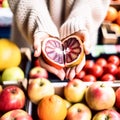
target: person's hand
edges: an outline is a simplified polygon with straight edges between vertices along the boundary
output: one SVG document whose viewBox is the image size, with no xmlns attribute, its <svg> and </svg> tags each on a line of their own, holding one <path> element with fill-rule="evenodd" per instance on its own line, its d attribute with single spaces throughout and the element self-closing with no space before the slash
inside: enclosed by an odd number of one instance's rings
<svg viewBox="0 0 120 120">
<path fill-rule="evenodd" d="M 61 79 L 59 80 L 64 80 L 65 76 L 65 72 L 64 69 L 57 69 L 53 66 L 51 66 L 45 62 L 42 58 L 43 57 L 38 58 L 40 59 L 40 63 L 41 67 L 45 68 L 46 70 L 55 75 L 59 78 Z"/>
<path fill-rule="evenodd" d="M 45 39 L 49 37 L 49 35 L 47 33 L 43 32 L 38 32 L 34 34 L 34 38 L 32 39 L 34 39 L 33 43 L 34 55 L 35 57 L 39 57 L 41 54 L 41 42 Z"/>
<path fill-rule="evenodd" d="M 41 42 L 45 39 L 49 37 L 50 36 L 46 33 L 42 32 L 37 32 L 39 33 L 35 33 L 34 38 L 33 46 L 34 52 L 34 57 L 40 57 L 40 59 L 40 63 L 41 67 L 45 68 L 48 72 L 52 73 L 62 80 L 64 80 L 65 76 L 65 71 L 62 69 L 58 70 L 60 69 L 57 69 L 53 66 L 51 66 L 45 62 L 42 58 L 42 57 L 39 56 L 41 55 Z"/>
<path fill-rule="evenodd" d="M 81 31 L 83 30 L 80 31 L 74 34 L 78 36 L 79 36 L 83 43 L 84 47 L 85 54 L 89 54 L 90 52 L 91 43 L 89 39 L 89 35 L 87 31 L 85 30 Z M 82 63 L 86 61 L 84 59 L 81 63 L 75 66 L 70 68 L 66 68 L 66 76 L 65 74 L 66 79 L 71 80 L 75 77 L 77 73 L 79 73 L 82 69 L 84 67 L 85 63 Z"/>
</svg>

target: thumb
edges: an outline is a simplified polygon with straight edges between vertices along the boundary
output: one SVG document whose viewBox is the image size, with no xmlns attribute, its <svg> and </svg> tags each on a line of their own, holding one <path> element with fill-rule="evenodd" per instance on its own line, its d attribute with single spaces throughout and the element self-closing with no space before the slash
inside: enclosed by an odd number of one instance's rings
<svg viewBox="0 0 120 120">
<path fill-rule="evenodd" d="M 35 32 L 34 38 L 33 47 L 34 51 L 34 55 L 35 57 L 39 57 L 41 53 L 41 42 L 48 37 L 50 36 L 46 33 L 44 32 L 37 32 L 36 34 Z"/>
</svg>

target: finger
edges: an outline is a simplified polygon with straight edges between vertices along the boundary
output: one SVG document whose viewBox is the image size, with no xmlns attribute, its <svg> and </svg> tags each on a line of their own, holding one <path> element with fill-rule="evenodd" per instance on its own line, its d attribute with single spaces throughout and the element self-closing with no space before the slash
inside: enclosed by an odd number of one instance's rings
<svg viewBox="0 0 120 120">
<path fill-rule="evenodd" d="M 83 59 L 80 64 L 77 65 L 75 71 L 77 75 L 83 68 L 85 64 L 85 60 L 86 62 L 85 57 L 84 55 Z"/>
<path fill-rule="evenodd" d="M 74 68 L 70 68 L 72 69 L 70 70 L 68 75 L 68 79 L 71 80 L 75 77 L 76 73 L 75 72 L 75 67 L 72 67 Z"/>
<path fill-rule="evenodd" d="M 67 80 L 69 77 L 68 78 L 69 74 L 71 68 L 67 68 L 66 71 L 66 75 L 65 76 Z"/>
<path fill-rule="evenodd" d="M 39 57 L 41 53 L 41 43 L 39 39 L 35 39 L 34 42 L 33 47 L 34 51 L 34 55 L 35 57 Z"/>
<path fill-rule="evenodd" d="M 34 53 L 35 58 L 36 57 L 40 56 L 41 52 L 41 42 L 50 35 L 46 34 L 48 33 L 42 32 L 37 32 L 36 34 L 35 32 L 33 45 Z"/>
<path fill-rule="evenodd" d="M 40 62 L 41 66 L 51 73 L 52 73 L 58 77 L 62 80 L 64 80 L 65 76 L 65 73 L 63 69 L 61 69 L 59 70 L 51 66 L 44 62 L 44 60 L 40 59 Z"/>
</svg>

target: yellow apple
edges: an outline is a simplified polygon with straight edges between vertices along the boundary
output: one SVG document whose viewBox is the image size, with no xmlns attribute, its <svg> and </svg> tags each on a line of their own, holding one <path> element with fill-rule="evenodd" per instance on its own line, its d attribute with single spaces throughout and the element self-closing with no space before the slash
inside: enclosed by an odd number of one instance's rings
<svg viewBox="0 0 120 120">
<path fill-rule="evenodd" d="M 75 79 L 72 80 L 68 82 L 66 86 L 64 88 L 64 95 L 67 100 L 74 103 L 82 101 L 84 97 L 85 92 L 87 87 L 85 83 L 84 82 L 80 80 L 75 78 Z"/>
<path fill-rule="evenodd" d="M 40 100 L 44 97 L 49 95 L 53 95 L 55 93 L 55 89 L 53 85 L 48 79 L 44 78 L 35 78 L 37 79 L 32 79 L 28 86 L 28 91 L 27 89 L 28 95 L 30 99 L 34 104 L 38 104 Z"/>
</svg>

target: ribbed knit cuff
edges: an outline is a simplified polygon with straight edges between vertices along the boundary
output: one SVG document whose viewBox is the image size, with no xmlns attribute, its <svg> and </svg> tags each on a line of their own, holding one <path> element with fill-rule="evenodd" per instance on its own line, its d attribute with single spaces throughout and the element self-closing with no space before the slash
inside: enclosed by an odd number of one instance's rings
<svg viewBox="0 0 120 120">
<path fill-rule="evenodd" d="M 72 18 L 68 20 L 61 26 L 60 31 L 60 38 L 62 39 L 72 34 L 81 30 L 86 30 L 85 25 L 85 20 L 80 21 L 80 18 L 76 17 L 75 17 L 73 18 Z"/>
</svg>

